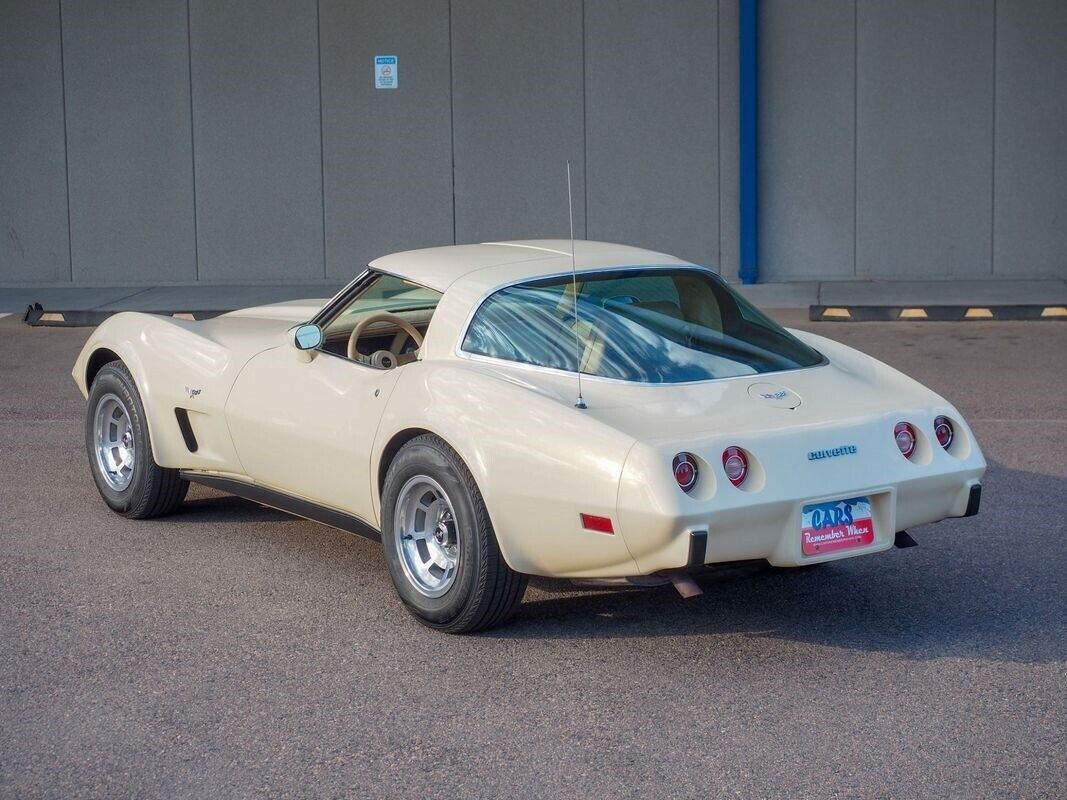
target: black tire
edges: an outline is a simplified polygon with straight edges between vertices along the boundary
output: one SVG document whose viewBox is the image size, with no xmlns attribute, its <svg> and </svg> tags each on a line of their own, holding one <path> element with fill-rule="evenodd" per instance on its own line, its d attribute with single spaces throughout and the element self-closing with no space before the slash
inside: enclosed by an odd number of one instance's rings
<svg viewBox="0 0 1067 800">
<path fill-rule="evenodd" d="M 503 558 L 480 491 L 463 461 L 445 441 L 434 435 L 426 434 L 417 437 L 405 445 L 390 464 L 384 484 L 382 499 L 382 536 L 385 559 L 396 590 L 408 610 L 422 623 L 432 628 L 455 634 L 471 633 L 499 625 L 509 618 L 520 604 L 529 578 L 511 569 Z M 403 487 L 419 475 L 429 477 L 444 489 L 454 511 L 455 533 L 459 547 L 455 578 L 445 593 L 438 597 L 429 597 L 420 591 L 405 572 L 394 534 L 398 501 Z"/>
<path fill-rule="evenodd" d="M 85 443 L 93 479 L 104 501 L 113 511 L 133 519 L 147 519 L 171 514 L 182 504 L 188 489 L 188 482 L 182 479 L 178 470 L 160 467 L 155 462 L 143 405 L 134 381 L 127 367 L 120 361 L 112 361 L 100 369 L 93 381 L 89 394 L 85 430 Z M 98 408 L 111 397 L 118 398 L 129 413 L 135 456 L 127 484 L 119 489 L 109 484 L 97 455 L 97 436 L 96 415 Z"/>
</svg>

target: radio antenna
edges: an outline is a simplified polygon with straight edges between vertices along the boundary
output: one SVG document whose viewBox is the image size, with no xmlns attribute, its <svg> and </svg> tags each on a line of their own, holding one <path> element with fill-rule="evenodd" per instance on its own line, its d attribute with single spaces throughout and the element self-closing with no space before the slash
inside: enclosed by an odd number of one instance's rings
<svg viewBox="0 0 1067 800">
<path fill-rule="evenodd" d="M 574 316 L 574 330 L 576 361 L 577 384 L 578 394 L 575 407 L 581 409 L 587 408 L 582 391 L 582 379 L 581 346 L 579 327 L 578 288 L 576 276 L 574 230 L 573 207 L 571 180 L 571 165 L 569 159 L 566 164 L 567 171 L 568 206 L 570 233 L 570 246 L 572 281 L 572 293 Z"/>
</svg>

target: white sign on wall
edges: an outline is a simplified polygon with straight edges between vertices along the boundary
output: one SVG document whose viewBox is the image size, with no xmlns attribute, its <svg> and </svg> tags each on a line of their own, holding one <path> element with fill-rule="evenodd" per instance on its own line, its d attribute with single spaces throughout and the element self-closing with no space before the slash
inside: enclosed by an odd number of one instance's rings
<svg viewBox="0 0 1067 800">
<path fill-rule="evenodd" d="M 396 56 L 388 55 L 379 55 L 374 58 L 375 72 L 375 89 L 394 89 L 398 87 L 398 60 Z"/>
</svg>

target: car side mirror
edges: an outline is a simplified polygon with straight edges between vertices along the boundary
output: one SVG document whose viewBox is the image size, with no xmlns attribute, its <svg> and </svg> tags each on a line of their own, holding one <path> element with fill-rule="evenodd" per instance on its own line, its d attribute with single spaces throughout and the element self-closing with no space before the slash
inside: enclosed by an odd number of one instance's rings
<svg viewBox="0 0 1067 800">
<path fill-rule="evenodd" d="M 291 344 L 300 354 L 301 360 L 310 361 L 313 356 L 313 351 L 322 345 L 324 338 L 323 330 L 316 324 L 302 324 L 290 329 L 288 336 Z"/>
</svg>

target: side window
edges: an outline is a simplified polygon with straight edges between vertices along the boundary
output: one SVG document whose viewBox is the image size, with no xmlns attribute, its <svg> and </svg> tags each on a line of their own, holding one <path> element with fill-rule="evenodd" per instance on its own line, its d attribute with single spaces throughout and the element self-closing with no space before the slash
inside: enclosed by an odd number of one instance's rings
<svg viewBox="0 0 1067 800">
<path fill-rule="evenodd" d="M 392 364 L 407 363 L 415 358 L 421 338 L 425 333 L 442 294 L 392 275 L 377 274 L 325 325 L 323 350 L 331 353 L 370 363 L 374 354 L 391 353 L 394 357 Z"/>
<path fill-rule="evenodd" d="M 538 288 L 517 286 L 503 289 L 486 300 L 475 314 L 463 343 L 463 350 L 470 353 L 559 369 L 575 370 L 574 332 L 571 326 L 572 316 L 568 311 L 570 300 L 565 295 L 566 285 L 561 285 Z"/>
</svg>

